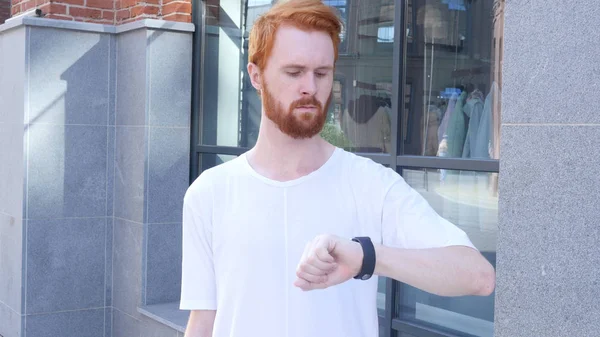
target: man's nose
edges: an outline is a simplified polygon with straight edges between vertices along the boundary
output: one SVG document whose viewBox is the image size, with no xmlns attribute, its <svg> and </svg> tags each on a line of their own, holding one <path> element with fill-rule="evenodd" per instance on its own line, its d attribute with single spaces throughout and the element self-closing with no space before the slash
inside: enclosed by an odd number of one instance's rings
<svg viewBox="0 0 600 337">
<path fill-rule="evenodd" d="M 317 90 L 316 77 L 312 72 L 308 72 L 303 76 L 301 86 L 302 95 L 311 96 L 315 95 Z"/>
</svg>

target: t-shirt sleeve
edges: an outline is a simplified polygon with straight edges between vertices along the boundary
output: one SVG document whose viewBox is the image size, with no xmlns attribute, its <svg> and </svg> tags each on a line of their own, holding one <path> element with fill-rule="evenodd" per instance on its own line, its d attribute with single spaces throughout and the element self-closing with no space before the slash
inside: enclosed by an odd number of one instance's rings
<svg viewBox="0 0 600 337">
<path fill-rule="evenodd" d="M 383 200 L 382 219 L 382 241 L 384 245 L 408 249 L 414 249 L 435 248 L 451 246 L 466 246 L 476 249 L 472 242 L 464 231 L 438 214 L 430 205 L 425 198 L 405 182 L 406 181 L 399 175 L 388 190 Z"/>
<path fill-rule="evenodd" d="M 216 310 L 216 288 L 212 249 L 212 194 L 209 187 L 202 183 L 188 189 L 183 201 L 182 236 L 182 276 L 180 310 Z"/>
</svg>

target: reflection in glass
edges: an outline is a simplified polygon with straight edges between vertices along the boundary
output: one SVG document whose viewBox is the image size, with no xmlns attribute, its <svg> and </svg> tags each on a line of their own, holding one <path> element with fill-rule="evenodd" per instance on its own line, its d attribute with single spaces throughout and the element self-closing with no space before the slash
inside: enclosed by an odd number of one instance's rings
<svg viewBox="0 0 600 337">
<path fill-rule="evenodd" d="M 409 0 L 406 16 L 407 48 L 406 83 L 411 86 L 401 120 L 406 123 L 403 129 L 404 154 L 458 158 L 499 159 L 499 153 L 502 49 L 503 31 L 503 1 L 437 0 Z"/>
<path fill-rule="evenodd" d="M 465 231 L 473 243 L 495 268 L 496 262 L 496 249 L 498 217 L 498 196 L 493 186 L 493 174 L 467 171 L 446 171 L 444 176 L 437 170 L 405 170 L 401 173 L 407 183 L 421 194 L 439 214 Z M 399 318 L 435 328 L 444 331 L 465 333 L 477 336 L 493 336 L 494 306 L 494 294 L 486 297 L 471 296 L 459 297 L 442 297 L 431 294 L 401 283 L 397 298 L 396 314 Z"/>
<path fill-rule="evenodd" d="M 392 62 L 394 39 L 394 0 L 324 0 L 323 2 L 337 10 L 344 26 L 341 36 L 340 56 L 337 63 L 333 89 L 333 98 L 329 108 L 327 122 L 321 135 L 334 145 L 358 152 L 370 152 L 389 153 L 391 145 L 391 113 Z M 207 2 L 203 46 L 205 56 L 202 70 L 203 84 L 202 144 L 210 145 L 252 147 L 257 139 L 261 116 L 261 102 L 248 77 L 246 70 L 249 32 L 257 18 L 273 6 L 269 0 L 213 0 Z"/>
<path fill-rule="evenodd" d="M 220 154 L 202 153 L 199 159 L 199 173 L 201 173 L 205 170 L 221 164 L 231 160 L 238 156 Z"/>
<path fill-rule="evenodd" d="M 386 286 L 387 279 L 384 277 L 379 276 L 378 280 L 377 299 L 377 309 L 379 316 L 385 316 Z"/>
</svg>

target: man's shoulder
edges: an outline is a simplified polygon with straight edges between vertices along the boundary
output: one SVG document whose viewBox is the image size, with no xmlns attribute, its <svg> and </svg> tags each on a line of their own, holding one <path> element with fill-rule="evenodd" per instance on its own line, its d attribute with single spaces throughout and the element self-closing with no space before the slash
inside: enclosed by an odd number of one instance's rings
<svg viewBox="0 0 600 337">
<path fill-rule="evenodd" d="M 242 155 L 226 162 L 216 165 L 201 172 L 197 178 L 195 178 L 191 185 L 187 188 L 186 197 L 187 197 L 209 193 L 213 193 L 220 186 L 233 176 L 241 175 L 243 170 L 242 159 Z"/>
<path fill-rule="evenodd" d="M 396 179 L 398 175 L 395 170 L 375 161 L 371 158 L 367 157 L 352 152 L 344 151 L 343 160 L 342 165 L 348 170 L 351 175 L 357 178 L 363 178 L 369 180 L 375 178 Z"/>
</svg>

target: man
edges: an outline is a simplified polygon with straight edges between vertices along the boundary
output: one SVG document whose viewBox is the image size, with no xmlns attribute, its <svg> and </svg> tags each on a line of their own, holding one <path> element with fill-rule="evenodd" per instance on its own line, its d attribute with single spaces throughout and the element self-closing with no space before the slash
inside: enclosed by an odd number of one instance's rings
<svg viewBox="0 0 600 337">
<path fill-rule="evenodd" d="M 494 269 L 473 246 L 464 232 L 442 218 L 393 170 L 333 146 L 319 137 L 331 96 L 341 24 L 333 11 L 318 0 L 291 0 L 275 6 L 255 22 L 250 38 L 248 71 L 253 85 L 259 92 L 263 103 L 263 116 L 256 146 L 236 159 L 205 171 L 189 188 L 184 199 L 183 220 L 183 264 L 181 309 L 191 310 L 185 337 L 378 337 L 378 320 L 376 308 L 377 276 L 389 277 L 441 296 L 490 295 L 494 287 Z"/>
</svg>

